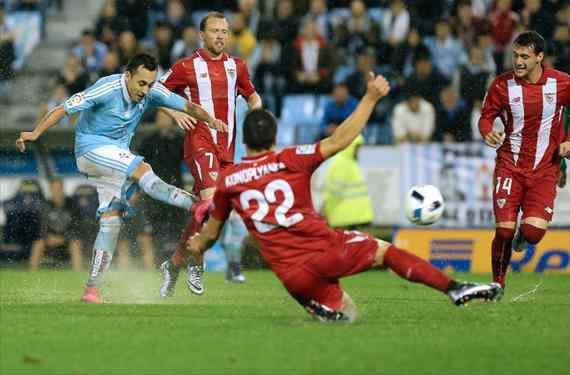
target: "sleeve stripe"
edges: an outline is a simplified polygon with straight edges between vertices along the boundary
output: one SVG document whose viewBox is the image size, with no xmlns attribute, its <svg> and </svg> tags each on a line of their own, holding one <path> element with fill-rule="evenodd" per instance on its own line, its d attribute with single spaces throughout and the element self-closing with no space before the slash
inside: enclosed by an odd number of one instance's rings
<svg viewBox="0 0 570 375">
<path fill-rule="evenodd" d="M 98 94 L 99 92 L 104 91 L 111 87 L 113 87 L 117 85 L 120 86 L 120 81 L 116 80 L 111 82 L 110 82 L 97 87 L 92 88 L 85 91 L 85 96 L 89 96 Z"/>
<path fill-rule="evenodd" d="M 90 93 L 86 95 L 85 96 L 86 99 L 94 99 L 108 94 L 122 87 L 119 85 L 116 86 L 111 86 L 104 90 L 98 91 L 95 93 Z"/>
<path fill-rule="evenodd" d="M 159 89 L 162 90 L 167 93 L 168 93 L 172 92 L 166 88 L 162 83 L 159 83 L 155 86 Z"/>
<path fill-rule="evenodd" d="M 165 88 L 165 87 L 161 84 L 154 83 L 156 84 L 152 87 L 157 91 L 163 95 L 167 97 L 169 97 L 171 93 L 170 91 Z"/>
</svg>

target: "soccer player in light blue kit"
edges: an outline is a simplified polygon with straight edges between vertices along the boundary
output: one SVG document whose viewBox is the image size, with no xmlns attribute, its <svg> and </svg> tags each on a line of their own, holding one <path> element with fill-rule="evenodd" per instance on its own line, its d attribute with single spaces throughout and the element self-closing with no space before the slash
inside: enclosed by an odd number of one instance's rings
<svg viewBox="0 0 570 375">
<path fill-rule="evenodd" d="M 122 219 L 129 211 L 129 202 L 132 202 L 140 189 L 153 198 L 168 204 L 189 210 L 193 203 L 193 197 L 190 193 L 168 184 L 155 175 L 150 165 L 143 161 L 143 157 L 135 155 L 129 150 L 131 140 L 144 112 L 149 108 L 162 106 L 184 112 L 218 130 L 227 130 L 226 124 L 213 118 L 202 108 L 169 91 L 156 81 L 157 71 L 157 60 L 148 54 L 138 54 L 131 59 L 126 68 L 126 72 L 101 78 L 93 85 L 84 91 L 71 96 L 64 104 L 53 109 L 42 119 L 33 131 L 21 133 L 16 143 L 21 152 L 25 152 L 25 142 L 34 141 L 45 131 L 58 123 L 64 116 L 81 112 L 76 124 L 75 141 L 75 153 L 78 170 L 83 173 L 96 185 L 99 197 L 98 215 L 100 219 L 99 231 L 94 246 L 91 269 L 82 300 L 88 303 L 104 303 L 100 291 L 102 276 L 109 267 L 116 247 Z M 193 124 L 188 120 L 184 125 L 188 127 Z"/>
</svg>

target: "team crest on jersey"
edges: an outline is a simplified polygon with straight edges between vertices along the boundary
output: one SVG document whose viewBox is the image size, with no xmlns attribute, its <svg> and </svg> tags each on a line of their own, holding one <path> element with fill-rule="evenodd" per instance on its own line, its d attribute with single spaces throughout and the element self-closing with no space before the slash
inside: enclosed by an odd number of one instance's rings
<svg viewBox="0 0 570 375">
<path fill-rule="evenodd" d="M 315 153 L 316 145 L 312 144 L 310 145 L 300 145 L 296 147 L 296 154 L 299 155 L 308 155 L 313 154 Z"/>
<path fill-rule="evenodd" d="M 211 179 L 216 180 L 217 180 L 218 176 L 218 172 L 209 172 L 209 174 L 211 178 Z"/>
<path fill-rule="evenodd" d="M 548 104 L 552 104 L 552 103 L 554 99 L 555 94 L 553 93 L 545 93 L 544 96 L 545 99 Z"/>
<path fill-rule="evenodd" d="M 502 199 L 497 199 L 496 203 L 499 208 L 503 208 L 504 207 L 506 203 L 506 199 L 504 198 L 500 198 Z"/>
<path fill-rule="evenodd" d="M 227 72 L 232 80 L 235 77 L 236 73 L 234 68 L 229 68 L 228 67 Z"/>
<path fill-rule="evenodd" d="M 67 107 L 74 107 L 79 105 L 83 103 L 85 99 L 83 95 L 80 93 L 76 93 L 67 100 L 66 103 Z"/>
</svg>

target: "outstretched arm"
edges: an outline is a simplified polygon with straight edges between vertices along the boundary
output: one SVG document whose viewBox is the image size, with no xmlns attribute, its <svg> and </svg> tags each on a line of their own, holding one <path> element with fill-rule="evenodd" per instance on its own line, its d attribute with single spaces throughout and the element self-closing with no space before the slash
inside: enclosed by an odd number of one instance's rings
<svg viewBox="0 0 570 375">
<path fill-rule="evenodd" d="M 364 96 L 360 101 L 357 107 L 348 118 L 344 120 L 338 128 L 334 131 L 332 135 L 324 139 L 320 144 L 320 152 L 324 159 L 326 159 L 349 146 L 355 138 L 359 135 L 366 125 L 369 118 L 377 102 L 389 93 L 390 89 L 388 81 L 381 75 L 376 76 L 370 71 L 367 86 L 367 90 Z"/>
<path fill-rule="evenodd" d="M 209 115 L 208 112 L 198 105 L 187 100 L 185 110 L 187 114 L 199 120 L 203 121 L 211 128 L 221 131 L 227 132 L 227 126 L 224 122 Z"/>
<path fill-rule="evenodd" d="M 58 123 L 66 114 L 64 107 L 61 105 L 56 107 L 50 111 L 42 118 L 33 131 L 29 132 L 21 132 L 19 137 L 16 141 L 16 145 L 20 152 L 25 152 L 25 142 L 32 142 L 37 140 L 44 132 Z"/>
</svg>

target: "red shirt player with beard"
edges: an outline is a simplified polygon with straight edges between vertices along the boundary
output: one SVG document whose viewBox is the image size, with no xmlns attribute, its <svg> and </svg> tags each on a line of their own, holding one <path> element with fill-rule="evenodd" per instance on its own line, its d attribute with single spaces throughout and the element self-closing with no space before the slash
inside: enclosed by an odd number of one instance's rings
<svg viewBox="0 0 570 375">
<path fill-rule="evenodd" d="M 184 159 L 194 179 L 194 192 L 202 200 L 194 206 L 192 218 L 178 242 L 175 253 L 170 260 L 162 264 L 163 282 L 161 289 L 161 296 L 172 296 L 179 269 L 189 261 L 189 255 L 184 246 L 189 237 L 200 228 L 215 190 L 216 181 L 220 172 L 232 164 L 234 159 L 236 98 L 239 94 L 246 99 L 249 109 L 261 108 L 262 101 L 250 79 L 246 63 L 241 58 L 228 55 L 224 50 L 227 44 L 229 33 L 229 24 L 221 12 L 210 12 L 200 22 L 200 36 L 204 47 L 197 50 L 191 55 L 176 62 L 161 80 L 165 87 L 201 106 L 209 113 L 227 124 L 227 132 L 211 130 L 202 123 L 181 125 L 191 130 L 187 130 L 184 147 Z M 203 294 L 201 279 L 203 270 L 201 258 L 189 263 L 187 284 L 191 291 L 197 294 Z M 186 115 L 166 110 L 179 124 L 188 121 Z"/>
<path fill-rule="evenodd" d="M 492 259 L 493 279 L 504 287 L 506 271 L 510 262 L 512 249 L 521 251 L 525 243 L 536 244 L 543 238 L 549 222 L 552 218 L 561 158 L 570 156 L 570 134 L 565 134 L 563 122 L 563 107 L 570 103 L 570 76 L 563 72 L 547 68 L 542 65 L 545 47 L 545 42 L 541 35 L 532 30 L 520 34 L 513 43 L 513 70 L 498 76 L 490 86 L 485 99 L 479 124 L 480 132 L 489 146 L 498 147 L 494 177 L 494 191 L 493 200 L 496 223 L 496 232 L 492 244 Z M 500 116 L 505 126 L 504 134 L 492 129 L 493 120 Z M 517 221 L 519 210 L 523 211 L 521 219 Z M 515 236 L 518 221 L 519 225 Z"/>
<path fill-rule="evenodd" d="M 250 111 L 246 116 L 243 127 L 243 135 L 247 156 L 241 163 L 230 167 L 221 172 L 214 198 L 214 209 L 208 221 L 199 233 L 191 238 L 189 247 L 193 254 L 200 256 L 216 241 L 224 224 L 233 208 L 242 217 L 250 233 L 259 243 L 262 255 L 288 292 L 314 317 L 322 321 L 353 321 L 356 317 L 356 306 L 348 294 L 340 286 L 339 278 L 363 272 L 374 267 L 385 266 L 409 281 L 422 283 L 449 295 L 454 304 L 461 305 L 474 298 L 496 300 L 503 291 L 498 284 L 472 284 L 456 282 L 421 258 L 362 232 L 331 229 L 313 208 L 309 183 L 313 172 L 323 161 L 350 145 L 363 129 L 379 99 L 387 95 L 390 88 L 383 76 L 374 77 L 371 72 L 366 93 L 353 113 L 327 138 L 316 144 L 296 146 L 279 151 L 274 150 L 277 122 L 271 113 L 262 109 Z"/>
</svg>

